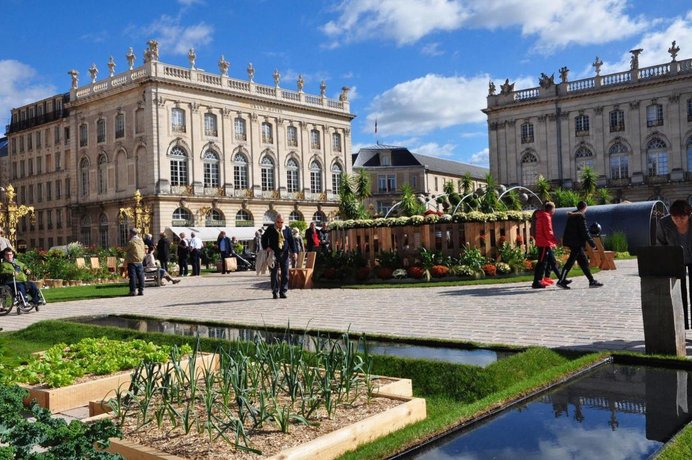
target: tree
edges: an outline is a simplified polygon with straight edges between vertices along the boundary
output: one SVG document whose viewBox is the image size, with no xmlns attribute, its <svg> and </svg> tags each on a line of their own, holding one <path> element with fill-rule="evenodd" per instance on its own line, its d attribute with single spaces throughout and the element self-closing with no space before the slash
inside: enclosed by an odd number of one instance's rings
<svg viewBox="0 0 692 460">
<path fill-rule="evenodd" d="M 610 192 L 607 188 L 598 188 L 595 194 L 597 203 L 602 205 L 603 204 L 608 204 L 612 202 L 612 196 Z"/>
<path fill-rule="evenodd" d="M 489 172 L 486 176 L 486 188 L 480 200 L 480 208 L 482 212 L 489 213 L 505 209 L 506 208 L 503 203 L 502 204 L 498 198 L 498 194 L 495 180 Z"/>
<path fill-rule="evenodd" d="M 338 214 L 343 220 L 357 219 L 359 214 L 358 209 L 358 202 L 353 189 L 353 177 L 346 173 L 342 173 L 340 187 L 338 192 L 339 198 Z"/>
<path fill-rule="evenodd" d="M 411 185 L 405 184 L 401 187 L 402 195 L 401 200 L 399 205 L 401 214 L 409 217 L 415 215 L 423 214 L 425 210 L 425 206 L 417 199 L 415 192 Z"/>
<path fill-rule="evenodd" d="M 519 211 L 522 210 L 522 203 L 518 192 L 516 189 L 507 192 L 503 197 L 503 202 L 507 209 Z"/>
<path fill-rule="evenodd" d="M 471 176 L 470 172 L 466 172 L 463 176 L 460 181 L 461 191 L 464 196 L 470 194 L 473 190 L 473 179 Z"/>
<path fill-rule="evenodd" d="M 540 174 L 535 184 L 536 191 L 542 202 L 551 201 L 551 196 L 550 192 L 551 186 L 549 181 L 543 176 Z"/>
<path fill-rule="evenodd" d="M 356 198 L 362 202 L 365 199 L 371 196 L 370 185 L 370 177 L 364 169 L 359 169 L 358 174 L 351 180 L 355 181 L 355 189 L 354 191 Z"/>
<path fill-rule="evenodd" d="M 588 202 L 592 199 L 596 191 L 597 187 L 597 177 L 595 173 L 591 167 L 585 166 L 582 171 L 580 177 L 581 185 L 581 189 L 584 200 Z"/>
</svg>

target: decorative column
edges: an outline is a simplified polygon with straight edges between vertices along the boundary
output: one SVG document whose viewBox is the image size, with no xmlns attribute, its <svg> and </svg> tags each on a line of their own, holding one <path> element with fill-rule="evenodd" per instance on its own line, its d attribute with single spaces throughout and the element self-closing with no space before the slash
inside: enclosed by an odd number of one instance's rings
<svg viewBox="0 0 692 460">
<path fill-rule="evenodd" d="M 16 195 L 14 187 L 10 184 L 5 188 L 0 187 L 0 192 L 5 192 L 5 201 L 0 200 L 0 227 L 5 229 L 12 247 L 16 248 L 16 233 L 19 220 L 23 217 L 29 215 L 32 225 L 35 219 L 34 206 L 18 205 L 15 200 Z"/>
<path fill-rule="evenodd" d="M 127 218 L 133 223 L 133 227 L 139 229 L 141 236 L 150 233 L 152 211 L 150 207 L 144 205 L 140 191 L 137 189 L 134 195 L 135 205 L 130 207 L 120 208 L 119 213 L 120 222 L 122 222 Z"/>
</svg>

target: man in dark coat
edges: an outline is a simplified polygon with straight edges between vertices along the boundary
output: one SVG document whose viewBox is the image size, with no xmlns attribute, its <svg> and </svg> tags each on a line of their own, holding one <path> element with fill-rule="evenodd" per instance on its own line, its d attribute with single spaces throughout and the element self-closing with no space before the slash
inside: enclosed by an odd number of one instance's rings
<svg viewBox="0 0 692 460">
<path fill-rule="evenodd" d="M 221 231 L 217 239 L 217 248 L 220 254 L 221 262 L 221 273 L 223 274 L 227 273 L 225 259 L 230 258 L 233 251 L 231 240 L 227 236 L 225 231 Z"/>
<path fill-rule="evenodd" d="M 581 200 L 577 206 L 577 211 L 568 213 L 568 215 L 562 242 L 563 246 L 569 247 L 570 251 L 569 257 L 563 268 L 560 280 L 555 284 L 564 289 L 570 289 L 566 282 L 567 275 L 574 264 L 575 259 L 589 281 L 589 287 L 601 287 L 603 284 L 594 279 L 590 271 L 588 260 L 584 251 L 584 246 L 587 242 L 592 248 L 596 247 L 595 243 L 592 238 L 586 224 L 585 213 L 587 209 L 587 203 Z"/>
<path fill-rule="evenodd" d="M 269 251 L 273 251 L 276 260 L 271 272 L 271 285 L 273 297 L 276 300 L 279 296 L 284 299 L 287 298 L 286 293 L 288 289 L 288 280 L 289 258 L 295 259 L 297 251 L 291 230 L 288 226 L 283 226 L 284 221 L 282 216 L 279 213 L 276 217 L 274 225 L 268 227 L 262 236 L 262 247 Z M 279 278 L 279 269 L 281 273 Z"/>
<path fill-rule="evenodd" d="M 156 248 L 156 252 L 157 260 L 159 260 L 162 269 L 168 272 L 168 263 L 170 255 L 170 243 L 166 237 L 164 232 L 161 232 Z"/>
<path fill-rule="evenodd" d="M 310 226 L 305 232 L 305 237 L 307 244 L 307 251 L 310 252 L 319 250 L 320 242 L 320 235 L 316 227 L 315 222 L 311 222 Z"/>
</svg>

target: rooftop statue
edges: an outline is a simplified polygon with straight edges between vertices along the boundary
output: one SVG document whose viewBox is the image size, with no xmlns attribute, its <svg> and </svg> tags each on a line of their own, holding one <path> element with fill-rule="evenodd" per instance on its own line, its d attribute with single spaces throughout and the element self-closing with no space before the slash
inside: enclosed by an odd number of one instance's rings
<svg viewBox="0 0 692 460">
<path fill-rule="evenodd" d="M 98 70 L 94 62 L 92 65 L 88 70 L 90 74 L 92 83 L 95 83 L 97 78 L 98 72 Z"/>
<path fill-rule="evenodd" d="M 600 76 L 600 69 L 603 64 L 603 63 L 597 55 L 596 58 L 593 64 L 591 65 L 595 68 L 596 74 L 596 76 Z"/>
<path fill-rule="evenodd" d="M 247 68 L 248 80 L 251 82 L 255 81 L 254 80 L 255 71 L 254 67 L 252 63 L 249 63 L 248 67 Z"/>
<path fill-rule="evenodd" d="M 568 78 L 569 70 L 566 66 L 561 67 L 559 70 L 561 82 L 562 83 L 566 83 L 568 82 Z"/>
<path fill-rule="evenodd" d="M 347 102 L 348 100 L 348 93 L 350 90 L 351 89 L 347 86 L 343 86 L 342 89 L 342 90 L 339 96 L 339 100 L 342 102 Z"/>
<path fill-rule="evenodd" d="M 194 48 L 190 48 L 188 52 L 188 58 L 191 70 L 192 69 L 196 69 L 196 54 Z"/>
<path fill-rule="evenodd" d="M 675 61 L 677 55 L 680 50 L 680 46 L 676 46 L 676 42 L 675 39 L 672 43 L 671 47 L 668 50 L 669 54 L 671 55 L 672 61 Z"/>
<path fill-rule="evenodd" d="M 510 94 L 514 91 L 514 83 L 510 84 L 508 79 L 506 79 L 504 84 L 502 85 L 501 86 L 501 95 L 505 95 Z"/>
<path fill-rule="evenodd" d="M 327 86 L 325 81 L 323 79 L 320 84 L 320 94 L 323 98 L 326 94 L 326 90 Z"/>
<path fill-rule="evenodd" d="M 221 55 L 220 60 L 219 58 L 218 66 L 220 73 L 224 76 L 228 76 L 228 71 L 230 66 L 230 62 L 226 60 L 225 61 L 224 55 Z"/>
<path fill-rule="evenodd" d="M 488 95 L 491 96 L 495 95 L 496 93 L 496 87 L 493 81 L 491 79 L 489 82 L 489 90 Z"/>
<path fill-rule="evenodd" d="M 71 77 L 71 88 L 75 89 L 78 88 L 78 79 L 79 73 L 77 70 L 73 69 L 67 72 Z"/>
<path fill-rule="evenodd" d="M 297 81 L 297 86 L 298 92 L 302 92 L 303 90 L 304 84 L 304 80 L 302 76 L 302 74 L 299 74 Z"/>
<path fill-rule="evenodd" d="M 126 56 L 127 62 L 128 62 L 129 70 L 133 70 L 134 69 L 135 55 L 132 47 L 130 47 Z"/>
<path fill-rule="evenodd" d="M 555 85 L 554 78 L 554 73 L 550 76 L 542 72 L 539 81 L 539 86 L 544 89 L 548 89 L 553 86 Z"/>
<path fill-rule="evenodd" d="M 110 56 L 108 63 L 109 73 L 109 77 L 113 77 L 115 72 L 115 69 L 116 65 L 113 56 Z"/>
<path fill-rule="evenodd" d="M 639 69 L 639 62 L 638 58 L 639 56 L 643 51 L 643 49 L 639 48 L 641 49 L 636 49 L 630 50 L 631 55 L 632 53 L 631 60 L 630 64 L 631 66 L 631 70 L 634 70 Z"/>
<path fill-rule="evenodd" d="M 153 39 L 148 41 L 148 49 L 150 52 L 150 59 L 154 61 L 158 61 L 159 57 L 159 46 L 158 41 L 157 41 Z"/>
<path fill-rule="evenodd" d="M 273 73 L 273 78 L 275 87 L 278 87 L 280 82 L 280 74 L 277 68 L 276 67 Z"/>
</svg>

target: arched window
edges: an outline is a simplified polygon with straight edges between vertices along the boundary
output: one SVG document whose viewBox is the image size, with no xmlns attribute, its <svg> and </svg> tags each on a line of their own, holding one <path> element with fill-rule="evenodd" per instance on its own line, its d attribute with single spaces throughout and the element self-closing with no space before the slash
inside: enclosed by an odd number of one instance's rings
<svg viewBox="0 0 692 460">
<path fill-rule="evenodd" d="M 80 192 L 83 197 L 89 194 L 89 162 L 88 158 L 84 157 L 80 162 Z"/>
<path fill-rule="evenodd" d="M 216 209 L 211 209 L 207 214 L 205 218 L 205 227 L 224 227 L 226 226 L 224 214 L 220 210 Z"/>
<path fill-rule="evenodd" d="M 287 184 L 287 191 L 291 193 L 299 191 L 299 168 L 298 164 L 295 159 L 292 158 L 288 160 L 286 166 Z"/>
<path fill-rule="evenodd" d="M 312 221 L 316 223 L 316 225 L 321 226 L 325 224 L 326 222 L 326 216 L 323 211 L 318 211 L 314 213 L 312 217 Z"/>
<path fill-rule="evenodd" d="M 341 152 L 342 150 L 341 134 L 339 133 L 333 133 L 332 136 L 332 150 L 335 152 Z"/>
<path fill-rule="evenodd" d="M 217 126 L 217 116 L 212 113 L 204 113 L 204 130 L 206 136 L 216 137 L 218 135 Z"/>
<path fill-rule="evenodd" d="M 688 167 L 688 171 L 692 171 L 692 138 L 691 136 L 688 140 L 687 145 L 687 151 Z"/>
<path fill-rule="evenodd" d="M 322 172 L 321 165 L 316 161 L 312 161 L 310 165 L 310 189 L 311 193 L 322 193 Z"/>
<path fill-rule="evenodd" d="M 647 171 L 649 176 L 665 175 L 668 174 L 668 162 L 667 147 L 664 141 L 657 137 L 653 137 L 647 144 Z"/>
<path fill-rule="evenodd" d="M 530 152 L 526 152 L 522 157 L 521 162 L 521 170 L 522 184 L 525 186 L 529 185 L 533 185 L 536 183 L 538 176 L 538 158 L 534 154 Z"/>
<path fill-rule="evenodd" d="M 294 210 L 289 214 L 288 221 L 289 223 L 303 220 L 303 214 L 298 211 Z"/>
<path fill-rule="evenodd" d="M 577 150 L 575 154 L 575 162 L 577 177 L 580 177 L 585 167 L 593 168 L 593 154 L 590 149 L 584 146 L 580 146 Z"/>
<path fill-rule="evenodd" d="M 261 133 L 262 143 L 269 144 L 273 144 L 273 128 L 271 124 L 264 121 L 261 125 Z"/>
<path fill-rule="evenodd" d="M 182 132 L 182 133 L 186 132 L 186 128 L 185 111 L 181 109 L 177 108 L 171 108 L 171 128 L 173 132 Z"/>
<path fill-rule="evenodd" d="M 341 184 L 343 171 L 341 165 L 336 161 L 331 168 L 332 188 L 332 193 L 339 193 Z"/>
<path fill-rule="evenodd" d="M 81 218 L 80 223 L 80 241 L 83 245 L 87 246 L 91 245 L 91 219 L 88 215 Z"/>
<path fill-rule="evenodd" d="M 274 170 L 274 163 L 271 157 L 265 155 L 262 159 L 260 163 L 261 171 L 261 187 L 262 191 L 271 191 L 275 189 Z"/>
<path fill-rule="evenodd" d="M 249 211 L 241 209 L 237 213 L 235 217 L 235 227 L 254 227 L 254 220 L 251 213 Z"/>
<path fill-rule="evenodd" d="M 288 126 L 287 129 L 287 145 L 290 147 L 297 147 L 298 145 L 298 131 L 296 127 L 294 126 Z"/>
<path fill-rule="evenodd" d="M 312 129 L 310 132 L 310 143 L 311 149 L 318 150 L 321 148 L 320 133 L 317 129 Z"/>
<path fill-rule="evenodd" d="M 99 155 L 97 163 L 97 184 L 98 194 L 105 194 L 107 191 L 107 156 L 103 153 Z"/>
<path fill-rule="evenodd" d="M 609 148 L 610 166 L 610 179 L 623 179 L 629 177 L 628 164 L 629 152 L 626 146 L 620 142 L 616 142 Z"/>
<path fill-rule="evenodd" d="M 248 178 L 248 162 L 247 158 L 244 154 L 240 153 L 236 153 L 233 159 L 234 177 L 234 189 L 240 190 L 241 189 L 247 189 L 249 181 Z"/>
<path fill-rule="evenodd" d="M 99 246 L 102 248 L 109 248 L 108 237 L 108 232 L 109 226 L 108 219 L 106 215 L 102 213 L 99 220 Z"/>
<path fill-rule="evenodd" d="M 240 117 L 236 117 L 234 121 L 234 137 L 236 141 L 247 141 L 246 130 L 246 123 L 244 119 Z"/>
<path fill-rule="evenodd" d="M 206 150 L 202 157 L 204 172 L 204 188 L 218 188 L 220 184 L 219 157 L 217 153 L 212 150 Z"/>
<path fill-rule="evenodd" d="M 190 226 L 194 225 L 194 222 L 192 214 L 190 211 L 184 208 L 178 208 L 173 212 L 172 219 L 172 226 Z"/>
<path fill-rule="evenodd" d="M 188 162 L 187 153 L 181 147 L 177 146 L 172 148 L 169 154 L 170 162 L 171 186 L 184 186 L 188 185 Z"/>
</svg>

